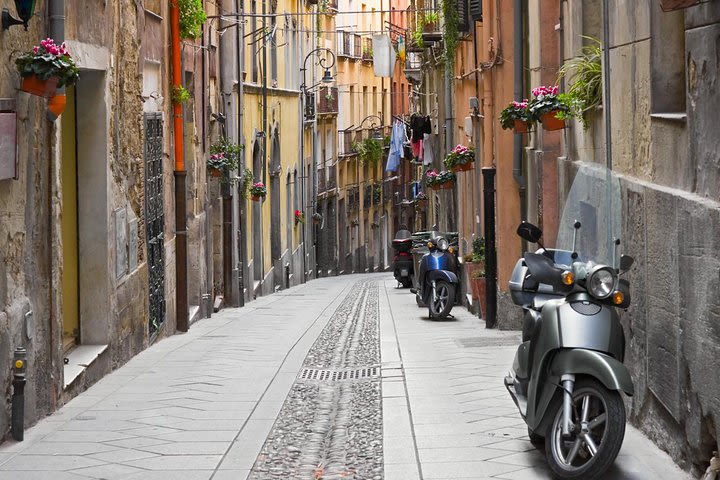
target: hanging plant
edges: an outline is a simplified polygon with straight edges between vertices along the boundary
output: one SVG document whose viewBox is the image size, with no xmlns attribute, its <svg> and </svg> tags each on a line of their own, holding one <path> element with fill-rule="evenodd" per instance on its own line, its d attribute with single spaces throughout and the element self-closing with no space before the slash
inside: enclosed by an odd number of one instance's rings
<svg viewBox="0 0 720 480">
<path fill-rule="evenodd" d="M 53 96 L 56 87 L 70 86 L 76 83 L 79 76 L 79 69 L 67 50 L 65 43 L 56 46 L 53 39 L 49 38 L 41 41 L 39 46 L 34 46 L 32 51 L 24 53 L 15 60 L 17 69 L 23 79 L 23 90 L 42 96 Z M 40 86 L 32 86 L 26 85 L 32 81 L 51 84 L 49 88 L 44 85 Z"/>
<path fill-rule="evenodd" d="M 576 114 L 585 129 L 589 128 L 587 114 L 602 104 L 602 69 L 601 65 L 602 45 L 601 41 L 595 38 L 583 36 L 592 43 L 583 47 L 578 56 L 564 63 L 558 74 L 558 84 L 562 78 L 567 78 L 569 82 L 566 94 L 573 105 L 578 105 Z"/>
<path fill-rule="evenodd" d="M 207 165 L 211 175 L 221 176 L 223 183 L 234 183 L 234 180 L 231 180 L 231 172 L 237 169 L 238 163 L 243 146 L 232 142 L 226 137 L 220 137 L 222 138 L 210 146 L 210 157 L 207 161 Z"/>
<path fill-rule="evenodd" d="M 243 198 L 248 198 L 249 192 L 254 182 L 253 178 L 253 174 L 251 170 L 245 168 L 244 172 L 242 176 L 242 184 L 240 187 L 240 193 Z"/>
<path fill-rule="evenodd" d="M 452 0 L 443 0 L 442 3 L 443 16 L 444 20 L 443 29 L 444 51 L 443 55 L 445 63 L 446 72 L 452 73 L 454 68 L 456 52 L 459 44 L 459 26 L 460 20 L 456 2 Z"/>
<path fill-rule="evenodd" d="M 383 148 L 382 141 L 374 138 L 367 138 L 360 142 L 353 142 L 352 147 L 358 154 L 363 164 L 367 163 L 373 166 L 377 165 L 382 158 L 383 152 Z"/>
<path fill-rule="evenodd" d="M 179 11 L 180 34 L 181 38 L 189 38 L 194 39 L 199 37 L 203 34 L 201 27 L 207 18 L 202 5 L 202 0 L 174 0 Z"/>
<path fill-rule="evenodd" d="M 189 100 L 190 96 L 189 92 L 182 86 L 174 85 L 172 91 L 171 95 L 171 99 L 174 104 L 180 104 L 184 103 Z"/>
</svg>

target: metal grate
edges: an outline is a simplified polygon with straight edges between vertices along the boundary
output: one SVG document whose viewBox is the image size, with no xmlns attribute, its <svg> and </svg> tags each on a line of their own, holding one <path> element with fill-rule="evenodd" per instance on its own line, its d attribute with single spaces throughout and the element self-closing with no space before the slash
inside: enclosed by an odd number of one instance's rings
<svg viewBox="0 0 720 480">
<path fill-rule="evenodd" d="M 375 366 L 348 370 L 338 370 L 322 369 L 304 368 L 297 377 L 301 380 L 322 381 L 330 381 L 334 382 L 341 381 L 349 381 L 366 379 L 379 377 L 380 372 L 380 368 Z"/>
<path fill-rule="evenodd" d="M 165 321 L 165 275 L 164 252 L 164 188 L 165 184 L 163 174 L 163 134 L 162 113 L 145 113 L 145 207 L 146 237 L 148 254 L 149 310 L 149 332 L 152 336 Z"/>
<path fill-rule="evenodd" d="M 578 313 L 583 315 L 590 316 L 595 315 L 601 311 L 601 306 L 591 302 L 583 301 L 573 302 L 570 304 L 572 309 Z"/>
</svg>

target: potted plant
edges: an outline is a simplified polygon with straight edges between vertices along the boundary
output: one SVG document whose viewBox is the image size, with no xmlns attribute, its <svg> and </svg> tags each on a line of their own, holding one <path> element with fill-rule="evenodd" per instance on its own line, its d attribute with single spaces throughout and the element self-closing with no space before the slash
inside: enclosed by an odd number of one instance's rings
<svg viewBox="0 0 720 480">
<path fill-rule="evenodd" d="M 569 82 L 566 95 L 569 100 L 570 106 L 574 116 L 578 118 L 586 131 L 589 126 L 588 115 L 602 104 L 602 70 L 601 66 L 602 44 L 599 40 L 591 37 L 584 37 L 591 43 L 584 46 L 578 56 L 564 63 L 558 74 L 558 82 L 565 77 Z"/>
<path fill-rule="evenodd" d="M 409 34 L 408 43 L 406 48 L 407 52 L 423 52 L 425 48 L 424 42 L 422 34 L 422 29 L 418 28 Z"/>
<path fill-rule="evenodd" d="M 521 102 L 513 101 L 504 109 L 500 112 L 500 121 L 502 129 L 508 129 L 513 128 L 515 133 L 527 133 L 534 122 L 530 115 L 528 108 L 528 100 L 526 99 Z"/>
<path fill-rule="evenodd" d="M 458 145 L 451 150 L 444 160 L 445 167 L 454 172 L 465 171 L 473 169 L 473 163 L 475 160 L 475 153 L 473 147 L 466 147 L 462 145 Z"/>
<path fill-rule="evenodd" d="M 456 175 L 452 171 L 448 171 L 444 170 L 440 172 L 436 172 L 433 170 L 429 170 L 426 174 L 426 185 L 436 190 L 443 189 L 448 189 L 453 188 L 456 180 Z"/>
<path fill-rule="evenodd" d="M 383 154 L 383 149 L 382 140 L 370 137 L 358 142 L 352 142 L 352 149 L 358 154 L 360 159 L 363 164 L 367 163 L 373 167 L 381 161 Z"/>
<path fill-rule="evenodd" d="M 258 201 L 262 198 L 264 199 L 267 193 L 267 187 L 261 182 L 257 182 L 252 184 L 250 188 L 250 193 L 252 201 Z"/>
<path fill-rule="evenodd" d="M 40 46 L 34 46 L 31 52 L 27 52 L 21 55 L 15 60 L 16 66 L 22 78 L 21 90 L 37 96 L 48 97 L 54 96 L 57 88 L 75 84 L 79 76 L 79 69 L 70 55 L 66 48 L 65 43 L 59 46 L 55 44 L 53 39 L 48 38 L 40 42 Z"/>
<path fill-rule="evenodd" d="M 319 224 L 322 220 L 323 218 L 321 214 L 317 212 L 314 212 L 312 216 L 312 220 L 313 224 Z"/>
<path fill-rule="evenodd" d="M 294 217 L 295 225 L 297 225 L 301 223 L 305 223 L 305 213 L 299 210 L 295 210 L 294 213 Z"/>
<path fill-rule="evenodd" d="M 420 191 L 414 197 L 415 203 L 418 208 L 424 208 L 427 206 L 428 200 L 427 196 L 424 192 Z"/>
<path fill-rule="evenodd" d="M 438 31 L 438 13 L 434 11 L 430 11 L 421 16 L 421 21 L 423 32 L 428 33 L 433 33 Z"/>
<path fill-rule="evenodd" d="M 475 270 L 470 274 L 472 295 L 479 300 L 481 310 L 480 315 L 483 319 L 487 311 L 486 290 L 486 285 L 485 270 L 484 265 L 482 267 Z"/>
<path fill-rule="evenodd" d="M 209 159 L 206 162 L 209 174 L 213 176 L 222 178 L 223 182 L 230 183 L 231 172 L 237 169 L 240 156 L 243 146 L 232 142 L 226 137 L 221 137 L 219 140 L 211 145 L 209 150 L 211 154 Z"/>
<path fill-rule="evenodd" d="M 566 97 L 558 95 L 558 86 L 540 86 L 532 89 L 533 98 L 527 106 L 531 119 L 539 119 L 543 125 L 543 129 L 550 131 L 565 128 L 565 120 L 571 116 L 571 110 Z"/>
<path fill-rule="evenodd" d="M 463 257 L 465 270 L 467 274 L 473 298 L 478 299 L 482 306 L 482 311 L 485 312 L 485 242 L 483 237 L 474 237 L 472 244 L 472 252 Z"/>
</svg>

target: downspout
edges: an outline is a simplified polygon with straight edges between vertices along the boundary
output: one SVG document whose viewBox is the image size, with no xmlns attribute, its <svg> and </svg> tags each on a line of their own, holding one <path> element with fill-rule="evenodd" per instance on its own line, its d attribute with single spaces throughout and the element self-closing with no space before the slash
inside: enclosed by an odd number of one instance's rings
<svg viewBox="0 0 720 480">
<path fill-rule="evenodd" d="M 244 282 L 246 269 L 245 268 L 246 239 L 244 226 L 246 219 L 246 198 L 237 192 L 237 207 L 236 211 L 238 216 L 235 224 L 237 238 L 237 263 L 238 305 L 242 307 L 245 303 L 245 291 Z M 240 20 L 236 37 L 237 59 L 237 78 L 238 98 L 237 107 L 238 111 L 237 132 L 237 143 L 244 145 L 244 86 L 243 69 L 245 68 L 244 47 L 245 22 Z M 245 168 L 245 148 L 241 154 L 242 161 L 238 165 L 238 174 L 240 178 L 237 184 L 238 189 L 243 181 Z M 240 12 L 242 20 L 244 11 L 244 0 L 235 0 L 235 9 Z"/>
<path fill-rule="evenodd" d="M 48 32 L 50 37 L 54 39 L 57 43 L 62 44 L 65 39 L 64 30 L 65 18 L 64 14 L 65 4 L 65 0 L 48 0 L 49 21 Z M 49 274 L 49 312 L 50 310 L 48 330 L 49 350 L 51 359 L 55 358 L 53 354 L 56 350 L 55 335 L 55 321 L 57 320 L 54 309 L 54 297 L 56 288 L 53 285 L 53 273 Z M 48 195 L 48 231 L 52 232 L 55 227 L 52 214 L 53 210 L 52 195 Z M 48 187 L 48 193 L 53 191 L 53 162 L 49 162 Z M 48 250 L 48 265 L 53 265 L 54 251 L 51 244 Z M 59 395 L 57 394 L 51 398 L 53 410 L 55 409 Z M 54 359 L 51 363 L 54 375 L 56 367 Z M 64 87 L 61 92 L 64 96 Z M 51 114 L 48 110 L 47 115 Z"/>
<path fill-rule="evenodd" d="M 514 78 L 514 98 L 518 101 L 522 101 L 523 97 L 524 61 L 523 43 L 524 39 L 523 35 L 524 29 L 523 6 L 523 0 L 514 0 L 513 11 L 514 37 L 513 56 Z M 526 187 L 526 179 L 523 173 L 523 139 L 522 135 L 514 135 L 513 156 L 513 177 L 518 185 L 520 201 L 520 214 L 521 220 L 525 220 L 527 216 Z"/>
<path fill-rule="evenodd" d="M 176 327 L 178 331 L 184 332 L 188 330 L 187 258 L 186 211 L 186 173 L 184 161 L 183 140 L 183 120 L 182 105 L 178 103 L 173 103 L 173 127 L 175 164 L 174 168 L 175 186 L 175 224 L 176 246 Z M 173 88 L 179 88 L 182 84 L 180 41 L 179 10 L 176 2 L 170 1 L 170 8 L 172 82 Z"/>
<path fill-rule="evenodd" d="M 609 27 L 609 9 L 608 0 L 603 0 L 603 60 L 602 64 L 603 70 L 602 74 L 603 88 L 603 110 L 604 114 L 606 163 L 607 169 L 612 170 L 613 166 L 612 157 L 612 141 L 611 118 L 610 83 L 610 65 L 609 46 L 610 42 Z"/>
</svg>

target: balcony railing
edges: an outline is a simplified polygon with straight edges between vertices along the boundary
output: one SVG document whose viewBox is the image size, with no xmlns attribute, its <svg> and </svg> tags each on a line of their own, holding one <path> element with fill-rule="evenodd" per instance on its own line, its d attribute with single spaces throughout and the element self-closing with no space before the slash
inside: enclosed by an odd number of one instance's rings
<svg viewBox="0 0 720 480">
<path fill-rule="evenodd" d="M 359 188 L 357 186 L 347 189 L 347 199 L 348 211 L 354 211 L 358 209 L 359 205 Z"/>
<path fill-rule="evenodd" d="M 339 138 L 339 147 L 338 151 L 340 155 L 344 156 L 348 156 L 352 155 L 356 153 L 353 148 L 354 136 L 355 132 L 351 130 L 343 130 L 338 132 Z"/>
<path fill-rule="evenodd" d="M 364 190 L 363 207 L 365 209 L 371 208 L 372 202 L 373 186 L 371 184 L 367 185 L 366 185 Z"/>
<path fill-rule="evenodd" d="M 328 190 L 334 190 L 337 186 L 337 166 L 333 163 L 326 171 L 326 186 Z"/>
<path fill-rule="evenodd" d="M 352 50 L 351 46 L 352 34 L 348 32 L 342 30 L 338 30 L 338 56 L 345 57 L 352 57 Z"/>
<path fill-rule="evenodd" d="M 306 121 L 310 121 L 314 120 L 316 107 L 315 102 L 315 93 L 306 93 L 304 111 L 304 116 Z"/>
<path fill-rule="evenodd" d="M 365 61 L 372 61 L 373 57 L 372 43 L 372 39 L 368 38 L 365 38 L 363 44 L 364 42 L 362 53 L 362 60 Z"/>
<path fill-rule="evenodd" d="M 324 168 L 322 167 L 321 167 L 317 169 L 317 183 L 318 193 L 322 193 L 326 191 L 326 173 Z"/>
<path fill-rule="evenodd" d="M 358 59 L 362 57 L 362 39 L 360 35 L 356 34 L 354 34 L 354 40 L 353 44 L 354 50 L 354 54 L 353 56 Z"/>
<path fill-rule="evenodd" d="M 338 87 L 321 87 L 318 94 L 319 96 L 317 114 L 338 114 Z"/>
</svg>

